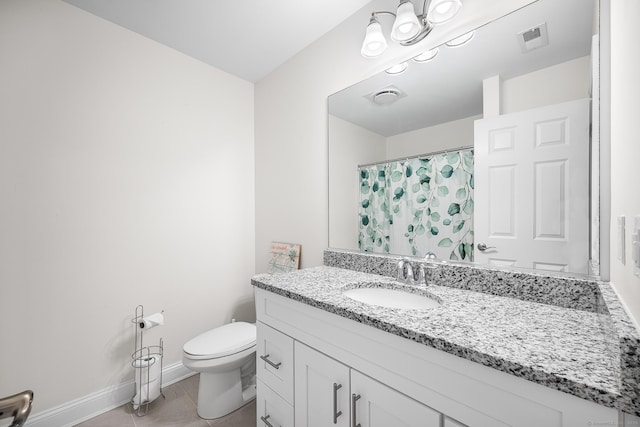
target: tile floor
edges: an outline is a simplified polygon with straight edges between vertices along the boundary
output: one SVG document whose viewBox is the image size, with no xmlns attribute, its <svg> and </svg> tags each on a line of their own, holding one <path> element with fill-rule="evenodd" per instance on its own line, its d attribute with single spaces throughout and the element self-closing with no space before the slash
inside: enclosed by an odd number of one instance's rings
<svg viewBox="0 0 640 427">
<path fill-rule="evenodd" d="M 161 397 L 150 404 L 147 416 L 139 417 L 132 413 L 131 405 L 126 404 L 75 426 L 76 427 L 219 427 L 256 427 L 256 408 L 255 401 L 224 417 L 214 420 L 206 420 L 199 418 L 196 412 L 196 407 L 199 379 L 199 375 L 195 375 L 162 389 L 166 399 Z"/>
</svg>

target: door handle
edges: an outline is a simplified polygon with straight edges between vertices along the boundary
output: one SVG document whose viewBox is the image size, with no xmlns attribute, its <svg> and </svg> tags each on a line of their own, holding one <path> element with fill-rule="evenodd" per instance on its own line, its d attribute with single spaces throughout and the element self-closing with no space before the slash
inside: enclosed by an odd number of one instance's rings
<svg viewBox="0 0 640 427">
<path fill-rule="evenodd" d="M 267 354 L 265 355 L 261 355 L 260 358 L 271 366 L 276 369 L 279 369 L 282 363 L 281 362 L 275 363 L 268 359 L 268 357 L 271 355 Z"/>
<path fill-rule="evenodd" d="M 357 423 L 356 410 L 356 405 L 357 401 L 361 398 L 361 395 L 356 395 L 357 394 L 352 394 L 352 427 L 361 427 L 361 425 Z"/>
<path fill-rule="evenodd" d="M 483 252 L 489 249 L 495 249 L 495 247 L 489 246 L 488 246 L 484 243 L 478 243 L 477 245 L 477 249 Z"/>
<path fill-rule="evenodd" d="M 337 421 L 338 417 L 342 415 L 342 412 L 337 410 L 337 393 L 340 388 L 342 388 L 342 384 L 333 383 L 333 424 L 337 424 Z"/>
</svg>

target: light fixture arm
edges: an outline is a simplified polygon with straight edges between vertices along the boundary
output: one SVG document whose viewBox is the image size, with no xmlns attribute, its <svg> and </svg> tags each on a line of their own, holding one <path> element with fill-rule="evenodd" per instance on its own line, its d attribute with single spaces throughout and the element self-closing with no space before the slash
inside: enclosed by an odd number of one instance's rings
<svg viewBox="0 0 640 427">
<path fill-rule="evenodd" d="M 375 19 L 375 16 L 379 14 L 387 14 L 392 15 L 395 19 L 396 15 L 396 14 L 392 12 L 386 11 L 374 11 L 373 13 L 372 11 L 371 19 Z"/>
</svg>

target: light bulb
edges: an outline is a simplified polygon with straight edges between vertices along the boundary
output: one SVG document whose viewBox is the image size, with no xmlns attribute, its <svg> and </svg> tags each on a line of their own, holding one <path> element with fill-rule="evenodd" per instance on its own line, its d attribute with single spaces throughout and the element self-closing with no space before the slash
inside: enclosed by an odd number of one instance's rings
<svg viewBox="0 0 640 427">
<path fill-rule="evenodd" d="M 461 0 L 433 0 L 429 5 L 427 13 L 427 21 L 433 24 L 439 24 L 447 22 L 455 17 L 460 10 L 462 6 Z"/>
<path fill-rule="evenodd" d="M 364 39 L 361 51 L 362 56 L 368 58 L 373 58 L 382 54 L 387 49 L 387 43 L 382 31 L 381 26 L 373 15 L 368 26 L 367 26 L 365 39 Z"/>
<path fill-rule="evenodd" d="M 421 25 L 415 13 L 413 4 L 409 1 L 403 1 L 398 7 L 395 20 L 391 32 L 391 37 L 394 41 L 401 42 L 410 40 L 416 36 L 421 30 Z"/>
<path fill-rule="evenodd" d="M 414 62 L 421 63 L 427 62 L 433 59 L 437 55 L 439 51 L 438 48 L 434 48 L 424 52 L 417 56 L 413 58 L 412 58 Z"/>
<path fill-rule="evenodd" d="M 463 45 L 469 42 L 473 37 L 475 33 L 475 31 L 471 31 L 453 39 L 445 43 L 446 46 L 453 47 L 458 47 Z"/>
<path fill-rule="evenodd" d="M 399 74 L 403 72 L 407 69 L 408 65 L 407 62 L 403 62 L 395 65 L 385 70 L 386 73 L 391 74 Z"/>
</svg>

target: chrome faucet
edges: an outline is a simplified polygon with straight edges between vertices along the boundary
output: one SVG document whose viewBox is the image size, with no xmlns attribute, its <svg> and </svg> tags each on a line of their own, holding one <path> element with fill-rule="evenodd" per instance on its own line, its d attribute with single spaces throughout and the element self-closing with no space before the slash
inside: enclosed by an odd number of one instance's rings
<svg viewBox="0 0 640 427">
<path fill-rule="evenodd" d="M 407 280 L 407 264 L 410 268 L 410 260 L 407 258 L 403 258 L 398 262 L 397 267 L 398 268 L 397 275 L 397 280 L 399 281 L 403 281 L 403 282 Z"/>
<path fill-rule="evenodd" d="M 413 264 L 410 259 L 406 258 L 402 258 L 398 263 L 398 269 L 397 280 L 412 285 L 418 285 L 422 283 L 427 283 L 424 281 L 425 277 L 425 272 L 424 267 L 420 264 Z"/>
<path fill-rule="evenodd" d="M 434 262 L 433 259 L 421 263 L 417 262 L 413 263 L 409 258 L 402 258 L 397 265 L 398 270 L 397 273 L 397 280 L 410 285 L 427 285 L 432 281 L 433 275 L 438 267 L 439 262 Z"/>
</svg>

